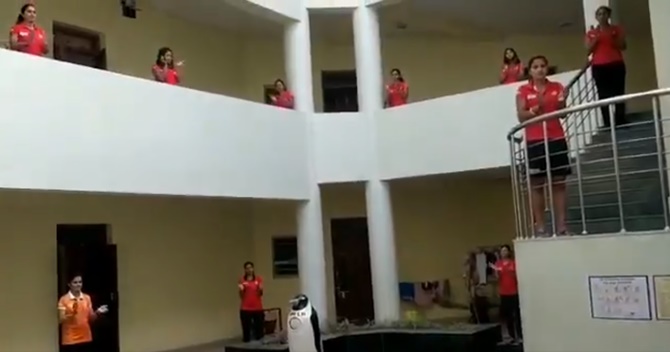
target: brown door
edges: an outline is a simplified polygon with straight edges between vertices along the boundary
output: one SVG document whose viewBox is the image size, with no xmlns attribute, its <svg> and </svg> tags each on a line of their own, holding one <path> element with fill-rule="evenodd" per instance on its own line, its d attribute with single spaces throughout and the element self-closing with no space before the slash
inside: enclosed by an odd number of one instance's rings
<svg viewBox="0 0 670 352">
<path fill-rule="evenodd" d="M 346 319 L 355 324 L 365 323 L 369 320 L 374 320 L 374 312 L 369 250 L 367 218 L 348 218 L 344 219 L 331 219 L 331 231 L 334 265 L 336 309 L 338 321 Z"/>
</svg>

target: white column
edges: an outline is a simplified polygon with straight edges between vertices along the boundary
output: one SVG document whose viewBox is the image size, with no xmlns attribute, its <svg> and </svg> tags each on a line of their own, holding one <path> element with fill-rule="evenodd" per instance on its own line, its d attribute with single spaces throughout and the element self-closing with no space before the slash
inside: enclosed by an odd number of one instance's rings
<svg viewBox="0 0 670 352">
<path fill-rule="evenodd" d="M 373 163 L 371 176 L 366 185 L 366 200 L 374 303 L 375 321 L 380 322 L 392 322 L 400 319 L 400 307 L 393 218 L 389 184 L 380 180 L 376 171 L 378 166 Z M 356 68 L 360 111 L 369 123 L 371 160 L 377 160 L 375 114 L 383 108 L 383 80 L 378 16 L 375 9 L 364 5 L 364 1 L 360 0 L 361 3 L 354 13 L 353 18 Z"/>
<path fill-rule="evenodd" d="M 302 293 L 306 294 L 319 315 L 321 326 L 325 328 L 328 319 L 327 302 L 326 268 L 324 256 L 324 239 L 322 219 L 321 196 L 319 187 L 316 180 L 314 146 L 314 130 L 312 114 L 314 113 L 310 32 L 309 15 L 305 6 L 300 21 L 287 25 L 285 31 L 285 56 L 287 84 L 293 92 L 295 97 L 295 109 L 305 114 L 307 121 L 307 129 L 308 171 L 311 184 L 309 199 L 300 203 L 297 211 L 299 276 Z"/>
<path fill-rule="evenodd" d="M 670 14 L 670 1 L 665 0 L 648 0 L 649 7 L 651 30 L 656 69 L 656 73 L 658 88 L 670 88 L 670 22 L 667 21 L 667 15 Z M 670 96 L 665 96 L 660 98 L 660 103 L 661 117 L 667 119 L 670 115 Z M 666 149 L 670 147 L 670 121 L 663 121 L 664 141 Z M 665 154 L 665 160 L 667 166 L 670 161 L 670 155 Z M 669 178 L 670 176 L 670 170 L 665 170 Z"/>
</svg>

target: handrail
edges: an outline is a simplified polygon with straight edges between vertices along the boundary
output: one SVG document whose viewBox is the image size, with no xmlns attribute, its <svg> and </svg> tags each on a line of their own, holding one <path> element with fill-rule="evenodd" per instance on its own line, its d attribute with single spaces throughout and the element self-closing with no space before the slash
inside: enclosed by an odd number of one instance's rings
<svg viewBox="0 0 670 352">
<path fill-rule="evenodd" d="M 578 81 L 581 76 L 585 74 L 587 70 L 591 67 L 591 61 L 587 60 L 586 64 L 582 67 L 578 73 L 568 82 L 566 86 L 566 90 L 569 91 Z"/>
<path fill-rule="evenodd" d="M 633 93 L 606 99 L 596 101 L 565 108 L 564 109 L 542 115 L 523 122 L 513 127 L 507 135 L 507 139 L 511 141 L 514 135 L 521 130 L 530 125 L 540 123 L 555 118 L 568 115 L 577 112 L 597 108 L 627 101 L 628 100 L 658 96 L 670 95 L 670 88 L 661 88 L 639 93 Z"/>
</svg>

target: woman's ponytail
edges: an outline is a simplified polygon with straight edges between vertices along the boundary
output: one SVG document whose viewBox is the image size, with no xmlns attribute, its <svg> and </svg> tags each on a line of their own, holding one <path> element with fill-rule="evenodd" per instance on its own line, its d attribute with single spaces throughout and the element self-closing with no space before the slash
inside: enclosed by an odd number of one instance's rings
<svg viewBox="0 0 670 352">
<path fill-rule="evenodd" d="M 16 24 L 20 24 L 24 22 L 25 20 L 24 15 L 20 13 L 17 18 L 16 23 Z"/>
</svg>

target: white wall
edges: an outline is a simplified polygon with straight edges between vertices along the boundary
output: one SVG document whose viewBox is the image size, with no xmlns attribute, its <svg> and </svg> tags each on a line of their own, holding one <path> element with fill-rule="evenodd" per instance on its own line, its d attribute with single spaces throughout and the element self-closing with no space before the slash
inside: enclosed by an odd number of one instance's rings
<svg viewBox="0 0 670 352">
<path fill-rule="evenodd" d="M 330 114 L 314 114 L 315 123 L 316 157 L 317 180 L 320 184 L 329 183 L 335 183 L 367 180 L 370 174 L 374 156 L 370 138 L 372 130 L 368 119 L 364 118 L 358 113 L 334 113 Z"/>
<path fill-rule="evenodd" d="M 526 351 L 541 352 L 629 352 L 634 351 L 657 352 L 668 352 L 670 344 L 670 321 L 635 321 L 597 320 L 591 318 L 588 275 L 666 275 L 670 273 L 670 257 L 666 251 L 670 246 L 670 233 L 632 235 L 582 236 L 554 239 L 545 239 L 517 241 L 515 245 L 524 333 L 524 343 Z M 654 316 L 654 303 L 652 298 L 652 316 Z"/>
<path fill-rule="evenodd" d="M 307 5 L 308 9 L 337 9 L 356 8 L 359 4 L 361 0 L 307 0 Z"/>
<path fill-rule="evenodd" d="M 274 0 L 225 0 L 231 4 L 246 9 L 252 13 L 266 17 L 273 14 L 263 13 L 263 10 L 268 10 L 277 15 L 285 17 L 292 20 L 300 20 L 300 11 L 304 10 L 302 1 L 298 0 L 284 0 L 280 1 Z"/>
<path fill-rule="evenodd" d="M 264 198 L 303 199 L 307 193 L 304 116 L 295 112 L 203 92 L 160 84 L 150 81 L 16 53 L 0 49 L 0 66 L 5 69 L 0 85 L 2 104 L 0 136 L 0 187 L 5 188 L 87 191 Z"/>
<path fill-rule="evenodd" d="M 515 107 L 515 95 L 519 84 L 513 85 L 503 85 L 411 104 L 378 112 L 376 116 L 376 128 L 378 128 L 378 153 L 380 173 L 384 179 L 389 179 L 456 172 L 508 166 L 510 162 L 509 145 L 506 139 L 507 132 L 518 123 Z M 578 71 L 571 71 L 554 76 L 551 79 L 566 84 Z"/>
</svg>

